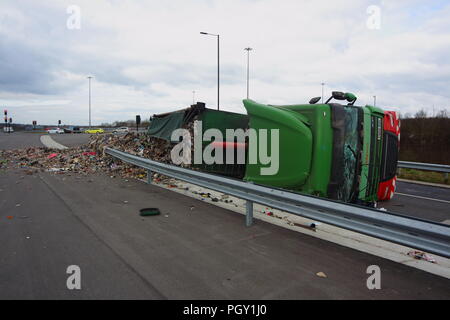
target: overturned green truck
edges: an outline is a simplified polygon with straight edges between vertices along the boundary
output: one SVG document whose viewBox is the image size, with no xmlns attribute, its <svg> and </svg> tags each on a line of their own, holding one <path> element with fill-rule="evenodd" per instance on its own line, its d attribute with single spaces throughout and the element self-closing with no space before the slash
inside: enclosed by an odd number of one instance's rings
<svg viewBox="0 0 450 320">
<path fill-rule="evenodd" d="M 312 98 L 309 104 L 289 105 L 264 105 L 248 99 L 243 101 L 248 115 L 205 108 L 203 103 L 199 103 L 183 110 L 153 116 L 147 134 L 169 140 L 174 129 L 187 127 L 187 123 L 201 122 L 200 128 L 202 136 L 210 129 L 217 129 L 223 133 L 224 142 L 211 139 L 201 142 L 201 149 L 214 147 L 215 151 L 223 149 L 221 156 L 224 160 L 218 163 L 209 163 L 203 161 L 192 166 L 203 171 L 241 179 L 259 184 L 356 204 L 373 205 L 377 200 L 377 193 L 380 177 L 384 176 L 383 168 L 392 168 L 384 162 L 398 157 L 387 156 L 385 152 L 397 152 L 396 149 L 383 149 L 383 110 L 367 105 L 363 107 L 355 106 L 356 97 L 351 93 L 334 92 L 325 103 L 317 104 L 319 98 Z M 267 146 L 268 156 L 273 156 L 274 149 L 278 153 L 276 169 L 267 175 L 269 164 L 259 157 L 257 147 L 261 145 L 262 140 Z M 239 130 L 246 132 L 245 141 L 239 140 L 226 134 L 226 129 Z M 239 149 L 244 151 L 244 161 L 227 161 L 227 151 L 233 149 L 232 160 L 236 160 Z M 273 148 L 274 138 L 266 133 L 276 129 L 277 148 Z M 346 100 L 347 104 L 330 103 L 331 99 Z M 260 143 L 251 144 L 252 136 Z"/>
</svg>

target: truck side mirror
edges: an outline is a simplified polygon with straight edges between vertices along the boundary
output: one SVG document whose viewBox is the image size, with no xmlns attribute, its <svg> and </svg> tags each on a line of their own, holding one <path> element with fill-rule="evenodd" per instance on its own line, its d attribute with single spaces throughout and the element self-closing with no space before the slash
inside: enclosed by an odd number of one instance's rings
<svg viewBox="0 0 450 320">
<path fill-rule="evenodd" d="M 315 104 L 322 98 L 320 97 L 316 97 L 312 98 L 309 102 L 309 104 Z"/>
<path fill-rule="evenodd" d="M 337 100 L 345 100 L 346 98 L 345 94 L 343 92 L 333 91 L 332 93 L 332 97 Z"/>
<path fill-rule="evenodd" d="M 354 94 L 350 93 L 345 93 L 345 98 L 349 103 L 349 105 L 352 105 L 356 102 L 357 98 Z"/>
</svg>

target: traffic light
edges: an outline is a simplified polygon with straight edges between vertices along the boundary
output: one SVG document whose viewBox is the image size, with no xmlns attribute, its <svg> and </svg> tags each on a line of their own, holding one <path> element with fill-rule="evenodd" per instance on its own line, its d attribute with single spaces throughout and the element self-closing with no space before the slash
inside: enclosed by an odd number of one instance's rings
<svg viewBox="0 0 450 320">
<path fill-rule="evenodd" d="M 141 123 L 141 119 L 140 115 L 136 115 L 136 129 L 138 134 L 139 132 L 139 124 Z"/>
</svg>

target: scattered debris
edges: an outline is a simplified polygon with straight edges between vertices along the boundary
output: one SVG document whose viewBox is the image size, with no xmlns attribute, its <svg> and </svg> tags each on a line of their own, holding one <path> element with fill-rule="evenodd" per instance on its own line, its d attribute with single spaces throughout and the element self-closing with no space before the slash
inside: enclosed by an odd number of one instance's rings
<svg viewBox="0 0 450 320">
<path fill-rule="evenodd" d="M 327 275 L 323 272 L 318 272 L 315 274 L 319 277 L 323 278 L 327 278 Z"/>
<path fill-rule="evenodd" d="M 436 263 L 436 260 L 432 257 L 426 253 L 421 251 L 411 250 L 413 251 L 408 252 L 407 255 L 412 257 L 415 259 L 420 260 L 424 260 L 432 263 Z"/>
<path fill-rule="evenodd" d="M 109 172 L 110 178 L 115 178 L 117 174 L 110 174 L 116 172 L 125 179 L 130 178 L 142 178 L 146 177 L 146 170 L 120 161 L 104 153 L 105 148 L 109 147 L 164 163 L 171 163 L 170 152 L 172 147 L 171 143 L 165 140 L 149 136 L 145 134 L 139 134 L 131 132 L 123 136 L 119 136 L 110 134 L 91 136 L 90 141 L 84 145 L 54 152 L 54 150 L 46 147 L 32 147 L 24 149 L 6 150 L 0 150 L 0 169 L 13 168 L 24 169 L 24 173 L 27 175 L 45 171 L 57 174 L 75 173 L 85 175 L 101 171 Z M 159 183 L 167 178 L 158 175 Z M 169 187 L 179 187 L 172 183 Z"/>
<path fill-rule="evenodd" d="M 157 208 L 145 208 L 140 210 L 140 216 L 149 216 L 158 215 L 160 214 L 160 210 Z"/>
</svg>

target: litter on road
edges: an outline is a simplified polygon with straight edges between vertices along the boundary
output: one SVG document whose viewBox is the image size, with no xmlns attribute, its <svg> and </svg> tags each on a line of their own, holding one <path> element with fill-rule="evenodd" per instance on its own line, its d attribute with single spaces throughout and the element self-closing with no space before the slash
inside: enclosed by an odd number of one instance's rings
<svg viewBox="0 0 450 320">
<path fill-rule="evenodd" d="M 51 172 L 57 174 L 79 174 L 86 175 L 102 171 L 107 172 L 112 179 L 118 176 L 125 178 L 133 178 L 142 179 L 146 177 L 147 172 L 143 169 L 129 164 L 123 163 L 119 160 L 115 159 L 104 152 L 105 148 L 109 147 L 164 163 L 171 163 L 170 154 L 171 144 L 165 140 L 143 134 L 129 133 L 123 136 L 108 134 L 95 136 L 91 136 L 90 141 L 86 144 L 81 146 L 60 150 L 56 153 L 54 149 L 43 147 L 32 147 L 24 149 L 8 150 L 0 150 L 0 169 L 13 168 L 19 168 L 24 169 L 26 175 L 31 175 L 40 172 Z M 153 174 L 156 182 L 164 182 L 167 178 L 157 174 Z M 170 187 L 176 187 L 176 185 L 171 184 Z"/>
<path fill-rule="evenodd" d="M 432 263 L 436 263 L 436 260 L 431 256 L 424 252 L 420 251 L 419 251 L 413 250 L 415 251 L 409 251 L 407 255 L 412 257 L 415 259 L 420 260 L 424 260 Z"/>
<path fill-rule="evenodd" d="M 140 210 L 140 216 L 151 216 L 158 215 L 160 214 L 160 210 L 157 208 L 145 208 Z M 168 217 L 168 215 L 165 216 Z"/>
</svg>

